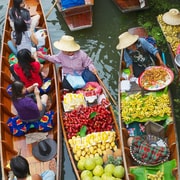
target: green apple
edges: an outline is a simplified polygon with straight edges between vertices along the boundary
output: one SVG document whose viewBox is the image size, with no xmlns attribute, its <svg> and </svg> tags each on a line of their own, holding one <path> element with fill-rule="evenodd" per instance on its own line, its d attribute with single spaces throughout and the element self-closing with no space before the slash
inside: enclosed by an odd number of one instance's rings
<svg viewBox="0 0 180 180">
<path fill-rule="evenodd" d="M 84 164 L 85 166 L 85 160 L 87 159 L 84 158 L 82 159 L 80 159 L 77 164 L 77 166 L 80 171 L 85 170 Z"/>
<path fill-rule="evenodd" d="M 80 177 L 81 175 L 81 179 L 88 177 L 93 177 L 93 175 L 91 171 L 87 170 L 84 170 L 82 171 Z"/>
<path fill-rule="evenodd" d="M 93 176 L 93 180 L 102 180 L 102 178 L 98 176 Z"/>
<path fill-rule="evenodd" d="M 117 165 L 114 169 L 113 174 L 116 178 L 123 178 L 125 173 L 124 167 L 120 165 L 118 167 Z"/>
<path fill-rule="evenodd" d="M 94 158 L 96 165 L 103 165 L 103 161 L 102 157 L 98 156 L 95 156 Z"/>
<path fill-rule="evenodd" d="M 102 174 L 101 179 L 104 180 L 108 180 L 113 176 L 107 173 L 103 173 L 105 174 Z"/>
<path fill-rule="evenodd" d="M 102 166 L 100 165 L 96 165 L 94 169 L 93 168 L 93 173 L 95 176 L 99 176 L 100 177 L 104 172 L 104 170 Z"/>
<path fill-rule="evenodd" d="M 86 170 L 93 170 L 95 168 L 96 164 L 94 158 L 87 158 L 85 161 L 85 162 L 84 166 Z"/>
<path fill-rule="evenodd" d="M 112 175 L 115 167 L 115 165 L 111 164 L 107 164 L 104 169 L 104 172 Z"/>
</svg>

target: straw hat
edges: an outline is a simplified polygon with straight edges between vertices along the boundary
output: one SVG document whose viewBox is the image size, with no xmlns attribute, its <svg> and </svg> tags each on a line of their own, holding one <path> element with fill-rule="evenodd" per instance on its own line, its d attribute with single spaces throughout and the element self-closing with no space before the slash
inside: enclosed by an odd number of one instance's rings
<svg viewBox="0 0 180 180">
<path fill-rule="evenodd" d="M 165 23 L 171 25 L 180 25 L 180 13 L 178 9 L 170 9 L 168 12 L 164 13 L 163 17 L 162 18 Z"/>
<path fill-rule="evenodd" d="M 70 52 L 78 51 L 80 49 L 80 45 L 78 44 L 74 41 L 74 37 L 67 35 L 63 35 L 59 41 L 55 41 L 54 44 L 55 47 L 60 50 Z"/>
<path fill-rule="evenodd" d="M 119 43 L 116 47 L 117 50 L 123 49 L 128 47 L 137 41 L 139 37 L 138 35 L 133 35 L 128 32 L 125 32 L 118 37 L 119 39 Z"/>
<path fill-rule="evenodd" d="M 50 138 L 43 140 L 39 142 L 33 147 L 32 151 L 33 155 L 39 160 L 42 161 L 46 162 L 44 161 L 48 161 L 50 160 L 56 155 L 57 151 L 57 146 L 56 142 L 52 139 L 48 139 Z"/>
</svg>

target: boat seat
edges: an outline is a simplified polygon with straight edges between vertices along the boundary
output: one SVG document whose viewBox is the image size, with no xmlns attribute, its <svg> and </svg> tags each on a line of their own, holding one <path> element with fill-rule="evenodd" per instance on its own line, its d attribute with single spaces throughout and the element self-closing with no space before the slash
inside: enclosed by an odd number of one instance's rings
<svg viewBox="0 0 180 180">
<path fill-rule="evenodd" d="M 122 128 L 122 135 L 125 148 L 126 147 L 128 147 L 128 145 L 127 141 L 129 137 L 129 136 L 128 132 L 126 128 Z"/>
<path fill-rule="evenodd" d="M 169 137 L 167 139 L 167 143 L 170 147 L 172 145 L 170 144 L 176 143 L 176 140 L 175 133 L 171 133 L 176 131 L 175 128 L 175 127 L 173 123 L 170 123 L 167 128 L 166 133 L 166 137 Z"/>
</svg>

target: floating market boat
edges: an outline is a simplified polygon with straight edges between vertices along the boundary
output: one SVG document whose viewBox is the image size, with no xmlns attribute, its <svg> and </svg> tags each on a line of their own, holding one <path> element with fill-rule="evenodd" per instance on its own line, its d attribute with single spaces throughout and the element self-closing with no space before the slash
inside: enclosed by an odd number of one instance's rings
<svg viewBox="0 0 180 180">
<path fill-rule="evenodd" d="M 110 166 L 117 167 L 121 169 L 121 175 L 122 179 L 127 179 L 124 173 L 124 167 L 123 158 L 121 152 L 121 138 L 119 132 L 118 124 L 115 116 L 113 110 L 112 106 L 107 95 L 107 90 L 99 77 L 97 75 L 99 82 L 88 82 L 83 88 L 78 90 L 74 93 L 65 91 L 61 87 L 61 92 L 60 97 L 62 100 L 60 111 L 61 117 L 61 124 L 65 142 L 72 166 L 74 170 L 75 175 L 78 180 L 83 179 L 83 174 L 86 173 L 91 174 L 88 176 L 95 176 L 95 168 L 97 164 L 92 162 L 97 158 L 101 159 L 99 164 L 104 168 L 98 171 L 100 177 L 105 176 L 104 174 L 106 165 L 111 164 Z M 60 88 L 62 80 L 61 69 L 59 69 L 58 78 L 59 76 Z M 93 165 L 90 167 L 88 167 L 87 162 L 90 160 Z"/>
<path fill-rule="evenodd" d="M 119 91 L 118 98 L 120 131 L 120 135 L 124 138 L 122 142 L 124 159 L 124 165 L 128 171 L 128 179 L 133 180 L 150 179 L 157 178 L 167 180 L 171 179 L 178 180 L 179 178 L 179 153 L 176 129 L 176 125 L 174 117 L 170 91 L 168 89 L 168 85 L 173 81 L 173 73 L 168 67 L 153 66 L 146 69 L 139 78 L 135 78 L 131 81 L 122 79 L 122 77 L 126 78 L 129 72 L 128 69 L 123 68 L 121 58 L 120 62 L 119 79 Z M 146 37 L 149 35 L 143 27 L 139 27 L 129 29 L 130 33 L 139 35 L 141 37 Z M 152 83 L 152 79 L 159 73 L 158 77 L 162 80 L 161 75 L 164 74 L 163 77 L 167 77 L 161 85 L 157 85 L 159 80 L 154 80 L 156 87 L 147 83 Z M 124 88 L 127 83 L 129 84 L 129 88 Z M 166 79 L 171 79 L 168 83 Z M 122 49 L 121 53 L 123 53 Z"/>
<path fill-rule="evenodd" d="M 149 8 L 148 1 L 149 0 L 112 0 L 117 7 L 124 13 L 135 11 L 144 10 Z"/>
<path fill-rule="evenodd" d="M 168 47 L 172 60 L 173 65 L 178 73 L 178 82 L 180 78 L 180 64 L 175 61 L 178 54 L 180 54 L 180 40 L 179 42 L 180 36 L 180 21 L 178 17 L 180 17 L 179 15 L 179 11 L 176 9 L 170 9 L 169 12 L 163 14 L 159 14 L 157 17 L 157 20 L 159 24 L 163 34 L 166 39 Z M 166 15 L 170 16 L 169 17 L 167 20 L 170 20 L 170 22 L 166 22 Z M 165 21 L 163 20 L 163 16 L 165 17 Z M 176 25 L 176 23 L 178 19 L 178 25 Z M 172 15 L 170 14 L 173 13 Z M 175 19 L 177 18 L 177 20 Z"/>
<path fill-rule="evenodd" d="M 58 9 L 62 15 L 67 25 L 71 31 L 74 31 L 83 29 L 92 27 L 93 21 L 93 10 L 94 0 L 86 0 L 74 1 L 60 0 L 59 4 L 58 2 L 57 5 Z"/>
<path fill-rule="evenodd" d="M 0 71 L 0 92 L 1 96 L 0 97 L 0 135 L 0 156 L 2 176 L 2 180 L 7 180 L 10 169 L 9 164 L 10 159 L 14 156 L 20 154 L 28 160 L 30 167 L 30 172 L 33 174 L 40 174 L 44 171 L 49 169 L 49 162 L 51 161 L 42 162 L 38 160 L 33 156 L 32 151 L 32 147 L 38 142 L 32 141 L 35 143 L 30 144 L 26 144 L 27 138 L 25 135 L 19 137 L 13 136 L 9 129 L 7 124 L 7 120 L 11 117 L 17 116 L 12 104 L 11 98 L 5 89 L 12 83 L 11 74 L 9 70 L 10 66 L 9 61 L 8 63 L 9 56 L 11 52 L 7 45 L 7 41 L 10 40 L 11 28 L 8 19 L 8 10 L 12 5 L 13 1 L 8 1 L 8 6 L 5 18 L 4 31 L 3 31 L 1 52 Z M 56 159 L 57 165 L 56 178 L 57 180 L 61 179 L 62 159 L 62 132 L 60 126 L 59 112 L 58 93 L 56 74 L 56 70 L 54 64 L 48 62 L 44 62 L 44 67 L 46 67 L 47 75 L 51 80 L 51 85 L 50 90 L 48 94 L 51 98 L 51 106 L 50 110 L 54 112 L 53 121 L 54 125 L 53 129 L 47 132 L 46 136 L 41 134 L 42 138 L 48 138 L 52 139 L 56 142 L 57 146 L 57 152 Z M 46 29 L 47 36 L 45 42 L 45 48 L 47 48 L 47 52 L 50 54 L 52 53 L 51 42 L 50 42 L 48 30 L 44 13 L 42 8 L 41 1 L 37 0 L 26 0 L 26 3 L 30 9 L 32 9 L 40 15 L 39 26 L 42 29 Z M 37 138 L 41 136 L 38 131 L 33 128 L 26 134 L 29 135 L 33 133 L 38 133 L 36 136 Z M 35 138 L 31 136 L 29 140 Z"/>
</svg>

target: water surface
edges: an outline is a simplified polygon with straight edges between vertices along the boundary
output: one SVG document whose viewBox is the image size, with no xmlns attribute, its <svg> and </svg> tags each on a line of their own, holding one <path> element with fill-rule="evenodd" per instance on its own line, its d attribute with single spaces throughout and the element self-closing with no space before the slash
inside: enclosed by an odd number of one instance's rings
<svg viewBox="0 0 180 180">
<path fill-rule="evenodd" d="M 122 14 L 119 10 L 113 3 L 111 0 L 95 0 L 95 4 L 93 8 L 93 27 L 79 31 L 71 32 L 66 25 L 63 18 L 56 8 L 53 9 L 47 20 L 49 30 L 52 42 L 59 40 L 61 36 L 65 34 L 74 36 L 76 41 L 80 44 L 81 48 L 88 53 L 91 58 L 93 59 L 94 63 L 98 70 L 99 75 L 102 79 L 107 88 L 117 102 L 117 97 L 118 89 L 117 91 L 118 83 L 118 72 L 120 52 L 116 51 L 116 46 L 118 42 L 118 37 L 121 33 L 126 31 L 132 27 L 139 26 L 138 21 L 138 17 L 143 15 L 146 11 L 134 12 L 126 14 Z M 67 180 L 71 180 L 75 179 L 75 177 L 67 153 L 65 146 L 64 147 L 63 155 L 64 162 L 63 167 L 64 175 L 63 179 Z M 0 0 L 0 39 L 1 39 L 3 28 L 5 12 L 6 12 L 7 0 Z M 46 15 L 54 2 L 45 0 L 42 1 L 44 9 Z M 173 98 L 180 98 L 177 91 L 173 93 Z M 156 14 L 152 13 L 151 16 L 154 16 L 154 21 L 156 21 Z M 180 127 L 180 122 L 176 119 L 177 123 L 177 127 Z M 54 54 L 59 51 L 53 47 Z M 179 3 L 179 1 L 175 0 L 174 1 L 170 0 L 173 2 Z M 148 10 L 147 11 L 151 12 L 153 7 Z M 168 57 L 168 52 L 165 52 Z M 170 64 L 172 62 L 167 62 Z M 170 59 L 167 60 L 170 61 Z"/>
</svg>

